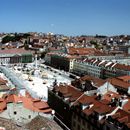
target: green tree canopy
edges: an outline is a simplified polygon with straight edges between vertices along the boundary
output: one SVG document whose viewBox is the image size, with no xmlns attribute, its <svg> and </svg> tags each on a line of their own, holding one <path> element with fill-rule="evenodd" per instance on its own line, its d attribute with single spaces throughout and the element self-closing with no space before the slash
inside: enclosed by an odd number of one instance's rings
<svg viewBox="0 0 130 130">
<path fill-rule="evenodd" d="M 6 36 L 2 39 L 2 43 L 7 43 L 11 41 L 14 42 L 18 41 L 23 38 L 27 38 L 31 35 L 27 33 L 21 34 L 23 35 L 15 33 L 15 35 L 13 36 L 8 35 Z"/>
</svg>

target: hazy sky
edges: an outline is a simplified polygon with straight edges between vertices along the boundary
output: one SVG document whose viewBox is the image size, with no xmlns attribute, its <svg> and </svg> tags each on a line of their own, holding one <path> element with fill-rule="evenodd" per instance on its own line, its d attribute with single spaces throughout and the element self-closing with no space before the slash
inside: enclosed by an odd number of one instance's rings
<svg viewBox="0 0 130 130">
<path fill-rule="evenodd" d="M 130 34 L 130 0 L 0 0 L 0 32 L 27 32 L 31 31 L 44 32 L 51 32 L 68 35 L 78 35 L 85 34 L 89 35 L 102 34 L 107 35 L 126 34 Z"/>
</svg>

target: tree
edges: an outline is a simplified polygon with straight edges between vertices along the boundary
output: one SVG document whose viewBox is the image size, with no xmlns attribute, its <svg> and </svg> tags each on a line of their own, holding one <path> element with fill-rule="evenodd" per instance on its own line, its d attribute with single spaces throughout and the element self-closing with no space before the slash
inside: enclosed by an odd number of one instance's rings
<svg viewBox="0 0 130 130">
<path fill-rule="evenodd" d="M 31 35 L 27 33 L 25 33 L 22 35 L 21 35 L 17 33 L 15 33 L 14 36 L 10 36 L 10 35 L 5 36 L 2 40 L 2 43 L 7 43 L 11 41 L 14 42 L 18 41 L 23 38 L 27 38 L 26 39 Z"/>
<path fill-rule="evenodd" d="M 97 45 L 97 41 L 91 40 L 90 42 L 91 44 L 96 46 Z"/>
<path fill-rule="evenodd" d="M 24 45 L 25 50 L 28 50 L 29 48 L 29 46 L 26 39 Z"/>
<path fill-rule="evenodd" d="M 31 35 L 27 33 L 26 33 L 24 35 L 23 33 L 23 38 L 27 38 Z"/>
<path fill-rule="evenodd" d="M 7 43 L 11 41 L 13 41 L 14 37 L 12 36 L 6 35 L 8 36 L 6 36 L 2 39 L 2 43 Z"/>
</svg>

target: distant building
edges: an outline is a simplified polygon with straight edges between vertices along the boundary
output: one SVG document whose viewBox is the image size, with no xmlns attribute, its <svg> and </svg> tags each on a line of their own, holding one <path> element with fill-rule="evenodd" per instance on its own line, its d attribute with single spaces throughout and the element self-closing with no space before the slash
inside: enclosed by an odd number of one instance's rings
<svg viewBox="0 0 130 130">
<path fill-rule="evenodd" d="M 82 47 L 78 48 L 70 47 L 67 49 L 67 54 L 72 55 L 78 55 L 83 56 L 92 55 L 103 54 L 102 51 L 98 50 L 94 48 L 84 48 L 86 47 L 82 48 L 84 47 L 80 48 Z"/>
<path fill-rule="evenodd" d="M 0 50 L 0 64 L 8 64 L 23 63 L 28 63 L 32 62 L 32 59 L 33 57 L 31 52 L 23 49 L 9 49 L 7 50 Z"/>
<path fill-rule="evenodd" d="M 9 81 L 5 80 L 4 79 L 0 77 L 0 97 L 4 94 L 8 93 L 10 90 L 10 89 L 7 84 L 8 82 Z"/>
<path fill-rule="evenodd" d="M 99 60 L 93 59 L 86 59 L 84 60 L 77 60 L 73 61 L 73 67 L 72 72 L 79 75 L 90 75 L 95 77 L 99 77 L 97 78 L 101 77 L 101 70 L 102 72 L 101 67 L 102 66 L 96 65 L 96 63 L 99 64 L 100 63 Z"/>
<path fill-rule="evenodd" d="M 117 63 L 110 61 L 101 60 L 93 58 L 91 59 L 77 60 L 73 60 L 73 69 L 71 71 L 76 74 L 81 75 L 88 75 L 96 77 L 105 79 L 108 78 L 122 76 L 126 75 L 130 75 L 130 66 L 128 65 Z"/>
<path fill-rule="evenodd" d="M 12 119 L 19 122 L 27 123 L 37 116 L 37 115 L 41 114 L 42 116 L 42 114 L 49 118 L 51 115 L 52 110 L 48 105 L 46 102 L 40 100 L 40 99 L 33 98 L 29 95 L 31 94 L 26 93 L 26 95 L 24 96 L 13 94 L 6 94 L 2 96 L 4 97 L 0 98 L 0 117 L 2 117 L 8 119 Z"/>
<path fill-rule="evenodd" d="M 108 116 L 108 118 L 105 123 L 105 127 L 106 129 L 104 130 L 120 130 L 118 129 L 123 130 L 130 130 L 130 114 L 127 112 L 123 110 L 120 109 L 113 115 Z"/>
<path fill-rule="evenodd" d="M 54 86 L 53 90 L 49 90 L 49 98 L 48 102 L 51 107 L 56 111 L 56 116 L 71 129 L 74 130 L 92 130 L 90 129 L 97 130 L 117 130 L 116 123 L 117 122 L 116 118 L 113 118 L 113 120 L 111 120 L 113 123 L 107 121 L 110 121 L 110 117 L 115 115 L 117 114 L 119 110 L 123 108 L 122 112 L 123 110 L 124 112 L 124 105 L 126 110 L 128 106 L 128 98 L 124 96 L 120 95 L 116 92 L 112 92 L 113 88 L 112 86 L 110 90 L 100 95 L 95 94 L 90 96 L 85 92 L 81 92 L 80 90 L 69 85 L 60 85 L 58 86 Z M 130 120 L 126 120 L 129 119 L 130 113 L 127 113 L 127 114 L 120 116 L 120 113 L 119 115 L 123 124 L 124 127 L 120 127 L 123 128 L 130 128 L 128 125 L 130 122 Z M 105 89 L 104 86 L 101 86 L 102 89 Z M 120 129 L 123 130 L 130 130 L 128 129 Z"/>
<path fill-rule="evenodd" d="M 125 81 L 127 79 L 125 78 L 130 76 L 121 76 L 124 78 L 122 79 L 121 77 L 111 78 L 107 79 L 116 89 L 117 87 L 117 92 L 119 92 L 121 94 L 130 95 L 130 83 Z"/>
<path fill-rule="evenodd" d="M 73 60 L 79 58 L 79 56 L 72 56 L 67 54 L 61 53 L 47 53 L 45 57 L 45 63 L 51 65 L 51 66 L 61 70 L 70 71 L 73 69 Z"/>
<path fill-rule="evenodd" d="M 30 130 L 63 130 L 54 120 L 50 119 L 47 118 L 39 115 L 38 116 L 31 120 L 32 121 L 26 124 L 26 128 Z"/>
<path fill-rule="evenodd" d="M 37 115 L 36 117 L 29 122 L 24 124 L 24 123 L 19 122 L 17 121 L 16 123 L 16 121 L 4 118 L 0 118 L 0 130 L 26 130 L 24 129 L 28 130 L 26 129 L 31 130 L 63 130 L 54 120 L 50 119 L 49 119 L 43 116 Z"/>
<path fill-rule="evenodd" d="M 67 85 L 69 86 L 65 85 L 61 85 L 59 86 L 55 86 L 53 90 L 51 91 L 50 89 L 48 92 L 48 103 L 51 108 L 55 110 L 56 114 L 55 112 L 56 117 L 60 119 L 67 127 L 71 128 L 72 118 L 72 112 L 70 106 L 70 104 L 77 100 L 77 98 L 81 96 L 82 94 L 82 92 L 78 91 L 79 90 L 73 87 L 74 86 Z"/>
<path fill-rule="evenodd" d="M 81 89 L 83 91 L 87 94 L 89 95 L 93 95 L 97 93 L 98 94 L 104 95 L 105 94 L 109 91 L 116 92 L 117 92 L 117 89 L 113 86 L 115 85 L 113 85 L 108 81 L 102 79 L 87 75 L 84 76 L 71 82 L 71 84 L 77 88 Z"/>
</svg>

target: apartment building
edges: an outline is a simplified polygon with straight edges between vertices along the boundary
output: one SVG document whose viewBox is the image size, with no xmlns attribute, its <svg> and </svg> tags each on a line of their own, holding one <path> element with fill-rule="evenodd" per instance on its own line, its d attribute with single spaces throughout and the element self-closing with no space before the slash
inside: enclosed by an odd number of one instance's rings
<svg viewBox="0 0 130 130">
<path fill-rule="evenodd" d="M 121 76 L 126 75 L 130 75 L 130 66 L 128 65 L 116 63 L 109 61 L 102 60 L 96 59 L 85 59 L 83 60 L 74 60 L 73 63 L 73 67 L 72 72 L 77 74 L 80 75 L 87 75 L 85 74 L 92 76 L 105 79 L 107 78 Z"/>
<path fill-rule="evenodd" d="M 81 58 L 78 56 L 72 56 L 67 54 L 61 53 L 47 53 L 45 57 L 45 63 L 51 65 L 51 66 L 61 70 L 70 71 L 70 73 L 73 68 L 73 60 L 76 59 Z"/>
<path fill-rule="evenodd" d="M 74 63 L 73 64 L 73 68 L 72 72 L 77 74 L 80 75 L 87 75 L 85 74 L 100 78 L 102 75 L 102 67 L 100 66 L 100 62 L 102 62 L 96 59 L 85 59 L 83 60 L 77 60 L 73 61 Z"/>
<path fill-rule="evenodd" d="M 0 50 L 0 64 L 8 64 L 23 63 L 28 63 L 32 62 L 32 57 L 33 59 L 32 53 L 29 51 L 27 51 L 23 49 L 9 49 L 7 50 Z"/>
<path fill-rule="evenodd" d="M 74 86 L 62 84 L 62 85 L 57 86 L 59 85 L 54 86 L 53 90 L 49 90 L 49 94 L 48 103 L 56 112 L 56 116 L 71 129 L 74 130 L 98 130 L 96 129 L 105 130 L 117 130 L 115 125 L 113 126 L 109 126 L 110 122 L 109 124 L 110 117 L 114 116 L 120 109 L 126 113 L 126 111 L 127 113 L 126 117 L 125 115 L 121 116 L 121 120 L 124 124 L 124 128 L 130 128 L 128 125 L 130 122 L 130 120 L 127 120 L 127 115 L 129 117 L 130 113 L 127 112 L 129 110 L 126 110 L 128 106 L 129 101 L 127 96 L 125 96 L 121 95 L 116 92 L 108 91 L 102 95 L 95 94 L 91 95 L 91 96 L 74 87 Z M 117 119 L 115 118 L 114 122 L 118 121 L 118 117 Z M 120 129 L 123 130 L 128 130 L 126 129 Z"/>
</svg>

